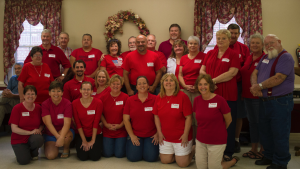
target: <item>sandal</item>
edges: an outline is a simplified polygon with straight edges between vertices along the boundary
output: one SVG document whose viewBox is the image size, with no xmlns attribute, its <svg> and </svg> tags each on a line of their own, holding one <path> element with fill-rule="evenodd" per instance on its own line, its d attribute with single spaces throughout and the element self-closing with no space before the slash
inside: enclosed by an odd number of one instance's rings
<svg viewBox="0 0 300 169">
<path fill-rule="evenodd" d="M 237 162 L 241 159 L 239 157 L 235 156 L 231 158 L 236 160 L 236 162 L 233 166 L 236 164 L 237 164 Z"/>
<path fill-rule="evenodd" d="M 66 159 L 67 158 L 70 156 L 70 151 L 67 153 L 62 153 L 60 156 L 60 158 Z M 63 156 L 64 156 L 64 157 L 63 158 Z"/>
<path fill-rule="evenodd" d="M 250 159 L 262 159 L 262 156 L 261 156 L 257 154 L 253 153 L 252 155 L 254 156 L 249 156 Z"/>
<path fill-rule="evenodd" d="M 226 155 L 223 155 L 224 162 L 225 161 L 231 161 L 233 157 L 230 157 Z"/>
<path fill-rule="evenodd" d="M 245 153 L 241 156 L 244 157 L 250 157 L 251 155 L 255 155 L 255 153 L 251 151 Z"/>
<path fill-rule="evenodd" d="M 264 156 L 265 155 L 260 152 L 256 153 L 260 156 L 261 156 L 261 159 L 264 157 Z"/>
</svg>

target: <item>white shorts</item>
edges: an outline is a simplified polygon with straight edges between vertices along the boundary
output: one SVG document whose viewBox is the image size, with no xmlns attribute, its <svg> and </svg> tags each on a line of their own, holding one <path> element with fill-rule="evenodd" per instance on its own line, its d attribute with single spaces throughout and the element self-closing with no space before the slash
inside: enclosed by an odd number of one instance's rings
<svg viewBox="0 0 300 169">
<path fill-rule="evenodd" d="M 193 140 L 189 141 L 187 147 L 185 147 L 181 146 L 181 143 L 175 143 L 164 141 L 163 140 L 164 145 L 159 145 L 159 150 L 161 154 L 175 154 L 177 156 L 185 156 L 191 153 L 192 149 L 192 141 Z"/>
</svg>

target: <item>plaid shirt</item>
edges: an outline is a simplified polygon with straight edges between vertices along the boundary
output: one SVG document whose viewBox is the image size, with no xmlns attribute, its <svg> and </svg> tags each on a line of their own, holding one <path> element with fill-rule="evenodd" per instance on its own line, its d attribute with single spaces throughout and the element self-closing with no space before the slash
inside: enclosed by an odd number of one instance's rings
<svg viewBox="0 0 300 169">
<path fill-rule="evenodd" d="M 62 50 L 63 50 L 64 53 L 69 60 L 70 60 L 70 57 L 73 50 L 72 48 L 68 47 L 64 49 L 61 48 L 61 46 L 56 46 L 58 47 Z M 60 66 L 60 72 L 63 73 L 64 69 L 61 64 Z"/>
</svg>

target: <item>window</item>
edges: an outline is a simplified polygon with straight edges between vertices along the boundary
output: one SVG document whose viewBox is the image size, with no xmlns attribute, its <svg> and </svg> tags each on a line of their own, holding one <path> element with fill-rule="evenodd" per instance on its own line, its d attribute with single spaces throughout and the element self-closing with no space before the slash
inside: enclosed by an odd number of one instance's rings
<svg viewBox="0 0 300 169">
<path fill-rule="evenodd" d="M 205 53 L 206 53 L 211 50 L 214 49 L 214 48 L 216 44 L 216 32 L 221 29 L 227 29 L 228 26 L 233 23 L 237 24 L 235 18 L 233 17 L 227 24 L 223 24 L 221 23 L 217 20 L 214 26 L 213 31 L 213 37 L 212 39 L 206 48 L 204 52 Z M 238 41 L 244 44 L 244 42 L 242 38 L 241 39 L 241 34 L 240 35 L 238 39 Z M 240 27 L 240 34 L 241 32 L 242 33 L 243 30 Z"/>
<path fill-rule="evenodd" d="M 21 34 L 19 42 L 19 46 L 16 52 L 15 53 L 15 58 L 16 62 L 24 62 L 24 61 L 28 55 L 32 47 L 41 45 L 42 41 L 41 40 L 41 32 L 42 32 L 44 28 L 42 24 L 40 22 L 38 25 L 34 26 L 30 25 L 26 19 L 23 23 L 24 30 Z"/>
</svg>

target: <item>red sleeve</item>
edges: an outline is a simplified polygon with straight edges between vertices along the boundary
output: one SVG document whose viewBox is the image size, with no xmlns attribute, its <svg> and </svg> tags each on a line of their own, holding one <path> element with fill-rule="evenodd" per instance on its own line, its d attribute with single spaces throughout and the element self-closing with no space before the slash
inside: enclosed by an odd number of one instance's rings
<svg viewBox="0 0 300 169">
<path fill-rule="evenodd" d="M 123 114 L 124 114 L 130 115 L 130 101 L 132 100 L 128 99 L 127 99 L 126 103 L 127 102 L 124 107 Z"/>
<path fill-rule="evenodd" d="M 227 102 L 224 98 L 220 96 L 220 104 L 221 102 L 220 110 L 222 114 L 226 114 L 230 112 L 231 112 L 231 111 L 230 107 L 229 107 Z"/>
<path fill-rule="evenodd" d="M 50 113 L 49 109 L 50 111 L 49 106 L 47 103 L 48 103 L 48 98 L 47 100 L 43 102 L 41 108 L 42 106 L 42 112 L 41 116 L 43 117 L 51 114 Z"/>
<path fill-rule="evenodd" d="M 51 69 L 49 67 L 48 64 L 45 63 L 42 63 L 45 64 L 46 69 L 48 70 L 48 72 L 50 74 L 50 80 L 51 82 L 54 81 L 54 78 L 52 74 Z M 65 55 L 64 55 L 65 56 Z M 66 57 L 65 58 L 66 58 Z"/>
<path fill-rule="evenodd" d="M 97 50 L 99 51 L 98 54 L 97 56 L 96 54 L 97 63 L 101 58 L 102 53 L 103 54 L 101 50 Z"/>
<path fill-rule="evenodd" d="M 160 56 L 157 55 L 156 59 L 154 65 L 155 63 L 155 71 L 156 71 L 160 70 L 163 66 L 159 58 L 158 57 Z"/>
<path fill-rule="evenodd" d="M 66 68 L 70 68 L 71 67 L 69 59 L 67 57 L 66 58 L 64 53 L 61 49 L 59 52 L 60 59 L 59 57 L 60 61 L 60 62 L 62 66 L 62 67 L 66 69 Z"/>
<path fill-rule="evenodd" d="M 69 92 L 69 87 L 68 83 L 66 83 L 63 88 L 64 92 L 63 90 L 63 97 L 69 100 L 70 102 L 71 100 L 71 98 Z"/>
<path fill-rule="evenodd" d="M 14 106 L 11 112 L 10 118 L 9 120 L 9 124 L 8 122 L 9 126 L 11 124 L 19 125 L 20 117 L 21 114 L 19 113 L 21 113 L 20 106 L 19 104 L 23 104 L 21 103 L 17 104 L 19 105 Z"/>
<path fill-rule="evenodd" d="M 103 104 L 101 100 L 97 99 L 97 102 L 94 102 L 97 104 L 97 108 L 96 112 L 97 110 L 95 117 L 93 125 L 93 128 L 99 129 L 98 128 L 100 121 L 103 110 Z M 96 99 L 95 97 L 94 99 Z"/>
<path fill-rule="evenodd" d="M 181 57 L 183 58 L 180 59 L 180 65 L 178 65 L 183 67 L 184 65 L 185 55 Z"/>
<path fill-rule="evenodd" d="M 72 104 L 73 108 L 73 115 L 77 128 L 78 129 L 82 128 L 80 120 L 78 116 L 78 110 L 76 108 L 76 101 L 77 103 L 76 99 Z"/>
<path fill-rule="evenodd" d="M 101 61 L 100 66 L 105 67 L 106 67 L 106 58 L 105 58 Z"/>
<path fill-rule="evenodd" d="M 182 105 L 183 111 L 183 115 L 186 116 L 191 115 L 192 113 L 192 105 L 188 97 L 185 93 L 182 93 L 183 97 L 182 95 L 183 99 L 181 100 L 183 100 L 182 104 L 184 105 Z"/>
<path fill-rule="evenodd" d="M 129 60 L 130 60 L 127 56 L 129 55 L 127 55 L 125 61 L 124 59 L 124 64 L 122 64 L 122 68 L 125 70 L 129 72 L 130 70 L 130 64 L 129 66 L 130 62 Z"/>
<path fill-rule="evenodd" d="M 155 115 L 158 115 L 158 104 L 160 101 L 160 94 L 156 96 L 156 99 L 154 104 L 152 113 Z"/>
<path fill-rule="evenodd" d="M 25 64 L 32 61 L 30 54 L 30 51 L 24 62 L 24 64 Z"/>
<path fill-rule="evenodd" d="M 64 117 L 71 118 L 72 118 L 73 115 L 72 110 L 72 104 L 68 99 L 67 102 L 65 106 Z"/>
<path fill-rule="evenodd" d="M 166 67 L 167 67 L 167 61 L 165 56 L 162 52 L 158 52 L 160 53 L 158 54 L 162 65 Z"/>
<path fill-rule="evenodd" d="M 76 61 L 77 59 L 77 51 L 79 50 L 76 49 L 72 51 L 74 52 L 71 53 L 71 56 L 75 57 Z"/>
<path fill-rule="evenodd" d="M 206 66 L 207 61 L 210 56 L 210 54 L 213 52 L 210 52 L 214 50 L 210 50 L 206 55 L 205 57 L 202 65 L 205 65 Z"/>
<path fill-rule="evenodd" d="M 25 83 L 25 82 L 28 78 L 28 67 L 29 65 L 28 64 L 30 64 L 29 62 L 27 65 L 26 63 L 23 67 L 21 73 L 18 78 L 17 80 L 23 82 L 21 83 Z"/>
<path fill-rule="evenodd" d="M 238 54 L 234 52 L 232 52 L 232 55 L 230 69 L 232 67 L 236 68 L 241 69 L 239 57 L 239 54 Z"/>
</svg>

